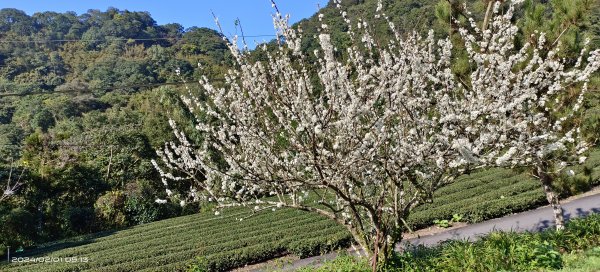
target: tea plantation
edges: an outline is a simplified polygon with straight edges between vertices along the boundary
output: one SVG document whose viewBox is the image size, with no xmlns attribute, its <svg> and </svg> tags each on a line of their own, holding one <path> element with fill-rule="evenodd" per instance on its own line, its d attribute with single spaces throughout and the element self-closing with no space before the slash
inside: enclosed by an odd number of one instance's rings
<svg viewBox="0 0 600 272">
<path fill-rule="evenodd" d="M 0 263 L 0 271 L 169 271 L 185 270 L 192 261 L 212 271 L 227 270 L 291 253 L 303 257 L 319 254 L 337 248 L 350 246 L 351 238 L 345 228 L 324 217 L 306 212 L 288 209 L 261 212 L 249 217 L 251 210 L 240 208 L 231 208 L 216 216 L 210 212 L 164 220 L 114 232 L 95 234 L 47 244 L 34 249 L 29 249 L 17 256 L 23 258 L 38 258 L 31 262 Z M 411 215 L 408 222 L 415 228 L 428 226 L 436 219 L 449 219 L 454 214 L 461 214 L 466 220 L 474 222 L 493 218 L 543 205 L 545 199 L 538 183 L 525 173 L 502 169 L 490 169 L 459 178 L 453 183 L 437 191 L 433 202 L 418 207 Z M 571 182 L 559 185 L 566 193 L 597 184 L 600 180 L 600 151 L 594 151 L 584 165 L 575 168 L 578 175 L 570 178 Z M 72 257 L 85 258 L 86 261 L 68 262 Z M 66 258 L 59 262 L 51 262 L 61 257 Z"/>
</svg>

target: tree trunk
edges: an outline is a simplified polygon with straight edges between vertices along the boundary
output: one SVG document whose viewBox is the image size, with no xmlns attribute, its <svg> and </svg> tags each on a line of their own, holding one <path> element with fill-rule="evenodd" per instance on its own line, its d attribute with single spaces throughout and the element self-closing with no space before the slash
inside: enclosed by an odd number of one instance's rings
<svg viewBox="0 0 600 272">
<path fill-rule="evenodd" d="M 372 271 L 375 272 L 377 271 L 378 256 L 380 252 L 379 247 L 380 233 L 379 229 L 377 229 L 375 238 L 373 243 L 374 243 L 373 253 L 372 260 Z"/>
<path fill-rule="evenodd" d="M 387 261 L 387 255 L 389 252 L 389 248 L 386 248 L 389 246 L 386 241 L 388 236 L 386 231 L 383 231 L 377 227 L 376 232 L 372 242 L 373 244 L 371 260 L 372 270 L 374 272 L 378 271 L 378 265 Z"/>
<path fill-rule="evenodd" d="M 563 230 L 565 227 L 564 216 L 563 214 L 564 212 L 559 200 L 558 196 L 552 187 L 552 177 L 547 173 L 546 168 L 548 167 L 542 166 L 538 166 L 537 171 L 538 177 L 542 184 L 544 192 L 548 201 L 552 208 L 555 220 L 556 230 Z"/>
</svg>

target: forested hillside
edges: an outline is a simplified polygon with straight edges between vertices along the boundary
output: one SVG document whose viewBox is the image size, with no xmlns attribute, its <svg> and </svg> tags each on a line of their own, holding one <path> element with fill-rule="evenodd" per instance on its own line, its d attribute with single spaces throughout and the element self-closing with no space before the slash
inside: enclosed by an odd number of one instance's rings
<svg viewBox="0 0 600 272">
<path fill-rule="evenodd" d="M 111 9 L 105 11 L 91 10 L 84 14 L 47 12 L 30 15 L 16 9 L 1 9 L 0 14 L 0 156 L 3 180 L 7 180 L 12 168 L 14 183 L 21 172 L 23 185 L 13 197 L 0 204 L 0 244 L 17 246 L 77 234 L 138 224 L 195 211 L 191 206 L 188 212 L 177 206 L 159 205 L 153 202 L 157 195 L 164 192 L 150 163 L 155 154 L 154 150 L 172 136 L 167 120 L 167 115 L 183 121 L 187 116 L 180 109 L 177 91 L 182 81 L 175 73 L 178 68 L 183 78 L 190 79 L 199 76 L 200 66 L 203 74 L 221 76 L 227 63 L 229 52 L 220 34 L 211 29 L 194 27 L 186 30 L 179 24 L 158 25 L 147 12 L 134 12 Z"/>
<path fill-rule="evenodd" d="M 219 81 L 231 63 L 229 51 L 221 35 L 212 29 L 194 27 L 187 29 L 178 24 L 158 25 L 147 12 L 134 12 L 111 9 L 105 11 L 91 10 L 83 14 L 46 12 L 29 15 L 14 9 L 1 9 L 0 14 L 0 168 L 3 181 L 18 175 L 24 184 L 14 196 L 0 204 L 0 253 L 3 246 L 26 246 L 58 238 L 134 225 L 198 211 L 198 205 L 155 204 L 156 197 L 165 195 L 164 187 L 150 161 L 155 156 L 155 150 L 174 136 L 167 122 L 169 117 L 189 126 L 182 128 L 193 136 L 193 118 L 185 109 L 179 97 L 183 79 L 189 80 L 192 91 L 196 91 L 194 81 L 202 74 Z M 562 11 L 546 1 L 536 0 L 526 3 L 520 23 L 532 31 L 541 29 L 549 32 L 549 37 L 563 41 L 567 49 L 564 53 L 566 57 L 581 48 L 584 36 L 593 37 L 595 48 L 599 43 L 598 12 L 581 13 L 581 9 L 566 7 Z M 459 5 L 458 1 L 418 0 L 386 1 L 385 12 L 404 34 L 415 29 L 420 32 L 433 28 L 439 36 L 450 35 L 457 38 L 449 19 L 453 16 L 464 18 L 449 5 Z M 352 19 L 361 18 L 371 22 L 374 34 L 380 38 L 390 35 L 386 21 L 374 19 L 376 0 L 345 0 L 342 5 Z M 330 4 L 321 10 L 333 33 L 334 42 L 341 50 L 348 41 L 343 33 L 346 29 L 338 15 L 339 11 Z M 586 129 L 591 132 L 600 131 L 600 112 L 597 93 L 592 92 L 587 106 Z M 303 50 L 310 53 L 317 45 L 312 38 L 320 25 L 316 15 L 297 24 L 304 32 Z M 478 1 L 470 1 L 474 14 L 481 14 L 486 8 Z M 454 67 L 457 73 L 467 76 L 469 65 L 466 61 Z M 259 59 L 262 52 L 251 52 Z M 578 17 L 580 23 L 568 25 Z M 461 56 L 461 49 L 457 47 L 457 57 Z"/>
</svg>

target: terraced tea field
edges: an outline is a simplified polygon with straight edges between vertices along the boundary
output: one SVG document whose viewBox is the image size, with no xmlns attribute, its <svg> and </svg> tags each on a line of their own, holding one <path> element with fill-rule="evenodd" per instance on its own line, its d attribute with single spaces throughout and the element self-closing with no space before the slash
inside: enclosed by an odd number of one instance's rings
<svg viewBox="0 0 600 272">
<path fill-rule="evenodd" d="M 225 269 L 242 265 L 246 263 L 265 259 L 302 246 L 297 241 L 314 241 L 324 245 L 329 242 L 333 245 L 347 245 L 349 237 L 344 228 L 325 218 L 297 210 L 282 210 L 260 213 L 241 222 L 235 218 L 247 217 L 250 213 L 247 209 L 229 209 L 219 216 L 208 214 L 185 216 L 139 226 L 109 234 L 102 234 L 77 241 L 66 241 L 28 252 L 29 255 L 50 253 L 51 257 L 86 257 L 89 261 L 74 263 L 32 263 L 12 264 L 9 271 L 135 271 L 145 269 L 149 271 L 171 271 L 185 267 L 188 262 L 196 256 L 203 256 L 209 266 L 215 269 Z"/>
<path fill-rule="evenodd" d="M 286 209 L 261 212 L 242 221 L 237 219 L 247 217 L 252 212 L 247 209 L 236 208 L 226 210 L 219 216 L 207 213 L 169 219 L 110 233 L 101 233 L 47 244 L 36 249 L 27 250 L 19 256 L 43 256 L 55 258 L 68 258 L 72 257 L 87 258 L 87 262 L 36 262 L 0 264 L 0 271 L 171 271 L 185 270 L 191 261 L 197 260 L 212 271 L 225 270 L 291 253 L 301 256 L 315 255 L 336 248 L 348 246 L 351 238 L 345 229 L 324 217 L 301 211 Z M 459 178 L 452 184 L 438 190 L 434 201 L 418 207 L 408 221 L 414 227 L 428 226 L 436 219 L 448 219 L 455 213 L 462 214 L 468 221 L 479 221 L 528 209 L 544 204 L 545 199 L 538 183 L 526 174 L 503 169 L 490 169 Z M 588 172 L 593 169 L 589 180 L 596 184 L 600 181 L 600 151 L 594 151 L 585 165 Z M 583 167 L 579 166 L 576 171 L 583 173 Z"/>
</svg>

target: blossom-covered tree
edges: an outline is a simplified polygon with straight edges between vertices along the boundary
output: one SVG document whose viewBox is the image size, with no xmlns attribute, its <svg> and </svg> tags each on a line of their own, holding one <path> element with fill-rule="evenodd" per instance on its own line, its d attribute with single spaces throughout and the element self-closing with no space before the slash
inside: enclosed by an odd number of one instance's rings
<svg viewBox="0 0 600 272">
<path fill-rule="evenodd" d="M 541 183 L 547 198 L 553 209 L 557 229 L 564 228 L 563 212 L 558 196 L 552 186 L 553 179 L 569 165 L 584 162 L 586 158 L 583 154 L 589 146 L 580 132 L 581 108 L 590 78 L 600 65 L 600 50 L 589 52 L 585 49 L 581 51 L 578 59 L 572 60 L 559 57 L 560 45 L 559 39 L 547 41 L 543 32 L 533 36 L 520 48 L 515 47 L 519 29 L 510 23 L 514 10 L 513 4 L 504 15 L 498 14 L 501 2 L 497 0 L 492 11 L 495 15 L 488 28 L 484 25 L 481 29 L 471 19 L 470 30 L 461 27 L 460 33 L 465 42 L 472 68 L 469 84 L 463 86 L 465 98 L 461 106 L 471 111 L 471 124 L 465 127 L 466 133 L 461 145 L 471 152 L 476 159 L 475 163 L 482 166 L 529 167 L 533 169 L 533 174 Z M 570 169 L 567 173 L 574 173 Z"/>
<path fill-rule="evenodd" d="M 447 116 L 457 116 L 461 110 L 454 97 L 456 86 L 450 69 L 452 45 L 449 40 L 435 40 L 432 31 L 426 38 L 414 33 L 405 38 L 397 33 L 386 46 L 378 45 L 369 34 L 367 21 L 350 22 L 345 12 L 341 13 L 350 28 L 349 34 L 352 44 L 342 57 L 331 41 L 327 25 L 323 23 L 318 38 L 320 50 L 313 52 L 318 62 L 309 64 L 308 56 L 300 50 L 301 31 L 289 28 L 286 17 L 277 12 L 273 20 L 284 42 L 274 53 L 261 48 L 269 59 L 265 62 L 250 62 L 245 53 L 237 49 L 235 40 L 230 46 L 238 65 L 227 74 L 225 87 L 215 87 L 205 78 L 199 79 L 209 101 L 205 102 L 192 95 L 182 97 L 189 109 L 202 119 L 197 126 L 206 139 L 199 147 L 192 144 L 175 124 L 171 122 L 179 143 L 170 142 L 158 153 L 164 166 L 171 171 L 166 172 L 155 162 L 170 196 L 182 195 L 172 191 L 171 181 L 192 181 L 189 199 L 215 201 L 223 205 L 252 205 L 257 209 L 287 207 L 316 212 L 345 225 L 362 248 L 376 262 L 377 256 L 386 257 L 399 240 L 406 225 L 405 220 L 413 207 L 430 199 L 434 190 L 447 183 L 465 167 L 467 162 L 453 145 L 460 135 L 460 119 L 451 119 Z M 377 9 L 385 20 L 381 4 Z"/>
<path fill-rule="evenodd" d="M 158 153 L 162 162 L 152 161 L 160 173 L 169 196 L 183 204 L 187 201 L 215 201 L 222 207 L 233 205 L 250 206 L 257 210 L 288 207 L 319 213 L 345 225 L 376 266 L 378 258 L 386 258 L 396 243 L 400 241 L 406 226 L 405 220 L 415 206 L 431 199 L 433 192 L 472 166 L 485 166 L 515 159 L 505 154 L 535 154 L 536 145 L 516 152 L 522 145 L 509 146 L 512 139 L 534 143 L 543 133 L 520 133 L 519 124 L 526 121 L 554 132 L 550 117 L 529 117 L 525 100 L 569 83 L 583 81 L 572 72 L 565 72 L 561 65 L 544 61 L 556 59 L 525 46 L 522 50 L 513 48 L 517 29 L 511 21 L 513 6 L 504 14 L 499 15 L 497 5 L 485 31 L 478 30 L 474 22 L 469 30 L 461 29 L 471 61 L 477 68 L 467 83 L 452 74 L 452 44 L 449 39 L 436 40 L 431 31 L 426 38 L 414 33 L 403 37 L 383 12 L 381 1 L 378 6 L 378 16 L 387 21 L 394 34 L 388 42 L 378 44 L 369 33 L 369 24 L 364 21 L 351 22 L 344 11 L 340 13 L 348 25 L 351 44 L 343 53 L 332 44 L 327 25 L 323 23 L 318 38 L 320 49 L 313 52 L 316 63 L 301 50 L 302 30 L 289 28 L 287 18 L 276 11 L 274 23 L 282 37 L 279 49 L 271 52 L 263 48 L 267 61 L 250 61 L 247 52 L 238 50 L 235 40 L 229 45 L 237 64 L 227 75 L 225 86 L 216 86 L 203 77 L 199 81 L 205 94 L 201 97 L 190 94 L 182 97 L 191 112 L 198 116 L 197 128 L 205 138 L 201 144 L 191 143 L 174 121 L 170 121 L 178 141 L 167 143 Z M 574 67 L 589 75 L 596 66 L 590 64 L 581 69 Z M 190 186 L 189 192 L 176 192 L 182 182 Z M 547 75 L 560 76 L 558 85 L 546 79 L 556 79 Z"/>
</svg>

